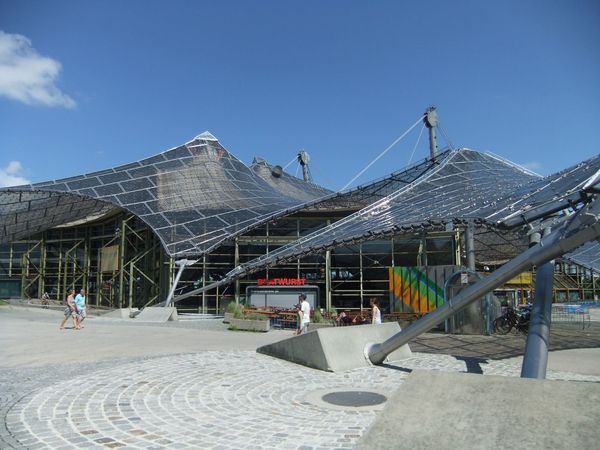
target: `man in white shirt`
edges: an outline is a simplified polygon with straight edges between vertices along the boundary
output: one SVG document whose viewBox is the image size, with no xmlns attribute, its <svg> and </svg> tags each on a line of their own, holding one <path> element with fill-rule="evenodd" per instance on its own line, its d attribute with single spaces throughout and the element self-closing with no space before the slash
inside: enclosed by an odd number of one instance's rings
<svg viewBox="0 0 600 450">
<path fill-rule="evenodd" d="M 310 322 L 310 305 L 306 299 L 306 295 L 303 293 L 299 294 L 300 307 L 302 314 L 302 326 L 300 334 L 305 334 L 308 330 L 308 326 Z"/>
</svg>

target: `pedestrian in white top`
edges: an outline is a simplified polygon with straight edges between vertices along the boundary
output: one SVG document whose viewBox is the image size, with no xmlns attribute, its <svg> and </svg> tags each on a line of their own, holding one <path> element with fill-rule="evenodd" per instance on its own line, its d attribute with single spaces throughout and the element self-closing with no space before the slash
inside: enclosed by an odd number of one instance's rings
<svg viewBox="0 0 600 450">
<path fill-rule="evenodd" d="M 303 293 L 299 294 L 300 307 L 302 314 L 302 326 L 300 334 L 303 334 L 307 332 L 310 321 L 310 305 L 306 299 L 306 295 Z"/>
<path fill-rule="evenodd" d="M 378 301 L 375 297 L 370 299 L 370 300 L 372 311 L 371 318 L 372 316 L 372 324 L 381 324 L 381 312 L 378 306 Z"/>
</svg>

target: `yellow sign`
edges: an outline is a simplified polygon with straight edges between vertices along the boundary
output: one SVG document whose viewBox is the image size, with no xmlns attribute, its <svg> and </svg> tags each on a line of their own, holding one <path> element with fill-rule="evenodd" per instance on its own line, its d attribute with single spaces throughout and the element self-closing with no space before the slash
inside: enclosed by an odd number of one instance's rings
<svg viewBox="0 0 600 450">
<path fill-rule="evenodd" d="M 533 282 L 533 277 L 532 272 L 524 272 L 519 275 L 506 282 L 507 285 L 531 285 Z"/>
</svg>

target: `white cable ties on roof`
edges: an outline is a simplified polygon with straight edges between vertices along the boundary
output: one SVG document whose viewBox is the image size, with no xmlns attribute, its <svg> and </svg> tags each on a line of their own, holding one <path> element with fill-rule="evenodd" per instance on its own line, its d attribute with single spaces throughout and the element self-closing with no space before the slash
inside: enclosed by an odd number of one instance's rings
<svg viewBox="0 0 600 450">
<path fill-rule="evenodd" d="M 411 154 L 409 159 L 407 163 L 407 165 L 410 165 L 411 162 L 417 147 L 419 143 L 422 136 L 423 130 L 424 130 L 426 126 L 424 122 L 419 133 L 418 139 L 417 140 L 414 146 Z"/>
<path fill-rule="evenodd" d="M 293 162 L 297 160 L 297 158 L 295 155 L 290 162 L 282 169 L 285 170 L 293 163 Z"/>
<path fill-rule="evenodd" d="M 342 188 L 339 191 L 343 191 L 349 186 L 367 170 L 377 161 L 382 157 L 393 147 L 401 140 L 420 123 L 422 122 L 423 116 L 421 115 L 417 121 L 407 130 L 391 144 L 370 163 Z"/>
</svg>

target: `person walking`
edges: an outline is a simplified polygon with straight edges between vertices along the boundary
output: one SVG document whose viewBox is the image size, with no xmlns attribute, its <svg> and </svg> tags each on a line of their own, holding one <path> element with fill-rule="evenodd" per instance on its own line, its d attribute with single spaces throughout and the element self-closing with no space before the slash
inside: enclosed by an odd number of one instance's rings
<svg viewBox="0 0 600 450">
<path fill-rule="evenodd" d="M 381 312 L 378 306 L 378 299 L 374 297 L 370 299 L 371 309 L 372 309 L 371 314 L 371 323 L 374 324 L 380 324 L 382 323 L 381 318 Z"/>
<path fill-rule="evenodd" d="M 308 332 L 308 328 L 310 321 L 310 305 L 306 299 L 306 294 L 302 293 L 299 296 L 300 303 L 300 307 L 302 314 L 302 326 L 300 334 L 304 334 L 304 333 Z"/>
<path fill-rule="evenodd" d="M 47 309 L 49 309 L 49 302 L 50 298 L 48 293 L 46 292 L 45 291 L 41 299 L 42 308 Z"/>
<path fill-rule="evenodd" d="M 302 330 L 302 316 L 303 316 L 300 303 L 299 303 L 295 305 L 296 321 L 296 329 L 294 334 L 297 335 L 301 334 Z"/>
<path fill-rule="evenodd" d="M 60 331 L 64 329 L 64 326 L 69 317 L 71 317 L 73 321 L 73 329 L 78 329 L 77 316 L 77 308 L 75 304 L 74 298 L 75 294 L 75 288 L 70 289 L 66 300 L 67 304 L 64 310 L 64 317 L 59 327 Z"/>
<path fill-rule="evenodd" d="M 75 304 L 77 308 L 78 315 L 77 316 L 77 322 L 78 326 L 77 329 L 83 328 L 82 323 L 86 316 L 86 306 L 85 289 L 81 289 L 79 293 L 75 298 Z"/>
</svg>

